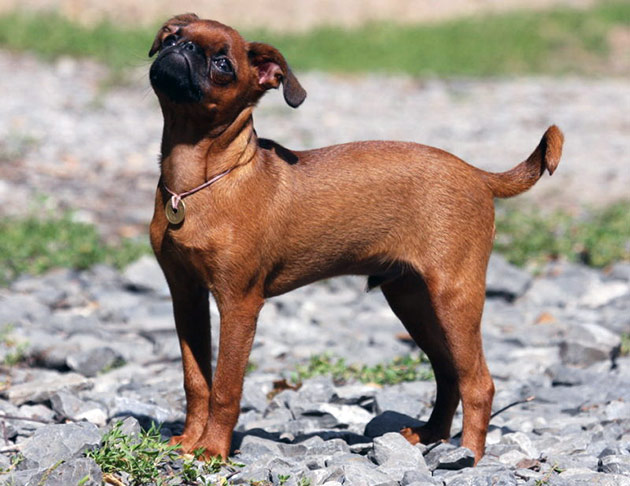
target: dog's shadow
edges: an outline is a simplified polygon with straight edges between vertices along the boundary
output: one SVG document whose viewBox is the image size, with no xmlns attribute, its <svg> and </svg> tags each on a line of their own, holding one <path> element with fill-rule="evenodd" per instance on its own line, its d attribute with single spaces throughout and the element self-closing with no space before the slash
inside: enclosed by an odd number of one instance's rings
<svg viewBox="0 0 630 486">
<path fill-rule="evenodd" d="M 323 440 L 341 439 L 349 446 L 357 446 L 365 443 L 365 450 L 369 449 L 374 439 L 391 432 L 397 432 L 406 427 L 418 427 L 427 423 L 404 414 L 393 411 L 386 411 L 375 417 L 366 425 L 364 434 L 360 434 L 344 429 L 325 429 L 310 433 L 301 434 L 292 439 L 285 437 L 283 432 L 269 432 L 260 428 L 256 428 L 245 431 L 234 431 L 230 452 L 230 456 L 237 455 L 240 451 L 243 442 L 246 437 L 256 437 L 287 445 L 297 445 L 313 437 L 319 437 Z M 130 416 L 138 420 L 140 427 L 145 431 L 158 426 L 163 439 L 168 440 L 171 436 L 181 434 L 184 427 L 184 421 L 160 422 L 151 416 L 129 413 L 118 415 L 121 420 L 126 417 Z M 455 434 L 449 442 L 459 447 L 461 438 L 460 434 Z M 499 428 L 505 433 L 514 432 L 508 428 L 490 425 L 489 431 Z"/>
<path fill-rule="evenodd" d="M 366 436 L 345 430 L 323 430 L 297 436 L 292 440 L 286 437 L 282 437 L 282 433 L 278 432 L 268 432 L 263 429 L 256 428 L 243 432 L 239 431 L 235 431 L 233 435 L 230 455 L 233 455 L 239 452 L 242 444 L 246 437 L 256 437 L 288 445 L 297 445 L 313 437 L 319 437 L 325 441 L 336 439 L 341 439 L 350 446 L 358 444 L 367 444 L 372 442 L 372 438 L 367 438 Z"/>
<path fill-rule="evenodd" d="M 234 431 L 230 454 L 233 455 L 239 451 L 245 438 L 249 436 L 256 437 L 284 444 L 297 445 L 313 437 L 319 437 L 325 441 L 336 439 L 341 439 L 350 446 L 361 444 L 370 444 L 375 438 L 390 432 L 398 432 L 405 427 L 416 427 L 421 426 L 425 423 L 402 413 L 391 411 L 385 411 L 371 420 L 366 426 L 363 435 L 343 428 L 322 430 L 298 435 L 292 439 L 284 436 L 283 432 L 270 432 L 260 428 L 256 428 L 245 431 Z M 153 427 L 158 426 L 163 438 L 168 440 L 171 436 L 183 433 L 184 421 L 160 422 L 150 416 L 131 413 L 128 412 L 117 417 L 121 419 L 128 416 L 134 417 L 138 421 L 141 428 L 146 431 Z"/>
</svg>

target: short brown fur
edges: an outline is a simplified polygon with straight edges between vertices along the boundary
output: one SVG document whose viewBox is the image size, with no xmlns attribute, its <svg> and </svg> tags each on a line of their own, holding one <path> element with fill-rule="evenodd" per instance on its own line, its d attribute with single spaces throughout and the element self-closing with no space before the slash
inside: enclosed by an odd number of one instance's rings
<svg viewBox="0 0 630 486">
<path fill-rule="evenodd" d="M 170 19 L 159 32 L 149 54 L 160 53 L 152 67 L 152 81 L 164 115 L 161 172 L 150 231 L 152 245 L 170 287 L 183 362 L 187 412 L 183 434 L 170 440 L 187 451 L 205 447 L 205 457 L 229 455 L 232 433 L 239 414 L 243 380 L 255 332 L 258 314 L 266 299 L 320 279 L 345 274 L 362 274 L 379 284 L 392 309 L 432 362 L 437 382 L 437 396 L 434 410 L 426 426 L 401 431 L 411 443 L 448 440 L 455 410 L 461 398 L 464 412 L 462 445 L 474 450 L 476 461 L 482 458 L 494 391 L 482 350 L 480 323 L 485 294 L 485 275 L 494 235 L 494 197 L 511 197 L 529 189 L 545 171 L 554 172 L 560 159 L 563 137 L 557 126 L 550 127 L 530 157 L 513 169 L 501 174 L 486 173 L 441 150 L 413 143 L 372 141 L 346 144 L 305 151 L 290 151 L 270 141 L 256 138 L 251 110 L 267 89 L 282 86 L 288 105 L 299 106 L 306 94 L 280 53 L 269 45 L 247 42 L 232 28 L 188 14 Z M 185 198 L 186 218 L 179 226 L 168 223 L 163 209 L 171 197 L 166 188 L 178 193 L 190 190 L 229 168 L 230 172 L 212 186 Z M 215 297 L 220 313 L 220 344 L 217 369 L 212 376 L 208 303 L 209 292 Z M 226 72 L 224 55 L 235 75 Z M 192 100 L 173 101 L 181 96 Z"/>
</svg>

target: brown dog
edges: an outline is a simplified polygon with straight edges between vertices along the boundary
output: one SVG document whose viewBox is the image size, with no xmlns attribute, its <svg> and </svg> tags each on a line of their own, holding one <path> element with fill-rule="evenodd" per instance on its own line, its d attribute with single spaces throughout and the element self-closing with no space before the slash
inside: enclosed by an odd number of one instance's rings
<svg viewBox="0 0 630 486">
<path fill-rule="evenodd" d="M 369 275 L 369 286 L 380 286 L 392 309 L 432 362 L 437 382 L 437 396 L 434 410 L 426 426 L 401 431 L 411 443 L 428 443 L 449 438 L 453 415 L 461 397 L 464 415 L 462 444 L 482 458 L 494 391 L 483 353 L 479 325 L 485 296 L 485 274 L 494 234 L 494 197 L 511 197 L 529 189 L 547 169 L 552 174 L 560 159 L 563 137 L 558 127 L 550 127 L 531 156 L 512 170 L 497 174 L 484 172 L 439 149 L 411 143 L 371 141 L 293 152 L 269 140 L 257 139 L 252 120 L 252 108 L 266 91 L 282 84 L 285 101 L 296 108 L 307 96 L 280 53 L 268 44 L 246 42 L 234 29 L 189 13 L 167 21 L 158 33 L 149 55 L 159 53 L 150 70 L 151 81 L 164 115 L 160 180 L 150 232 L 152 245 L 170 287 L 183 360 L 187 413 L 183 435 L 171 439 L 186 451 L 204 447 L 206 456 L 228 456 L 233 429 L 239 414 L 243 379 L 255 332 L 258 313 L 266 299 L 320 279 L 343 274 Z M 214 381 L 210 364 L 209 291 L 214 295 L 220 312 L 220 348 Z"/>
</svg>

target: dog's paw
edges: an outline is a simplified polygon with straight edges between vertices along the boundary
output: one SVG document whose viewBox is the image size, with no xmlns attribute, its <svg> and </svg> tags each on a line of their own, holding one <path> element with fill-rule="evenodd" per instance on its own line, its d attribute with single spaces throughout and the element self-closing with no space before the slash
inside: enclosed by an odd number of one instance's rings
<svg viewBox="0 0 630 486">
<path fill-rule="evenodd" d="M 194 448 L 197 438 L 191 438 L 184 434 L 177 436 L 172 436 L 167 444 L 170 446 L 175 446 L 181 449 L 182 453 L 191 453 L 196 449 Z"/>
<path fill-rule="evenodd" d="M 410 444 L 415 445 L 421 442 L 421 440 L 420 436 L 417 432 L 416 429 L 410 427 L 406 427 L 401 430 L 400 433 Z"/>
<path fill-rule="evenodd" d="M 419 427 L 410 427 L 404 428 L 399 432 L 407 441 L 413 445 L 420 443 L 427 444 L 448 440 L 450 434 L 436 432 L 435 430 L 424 425 Z"/>
</svg>

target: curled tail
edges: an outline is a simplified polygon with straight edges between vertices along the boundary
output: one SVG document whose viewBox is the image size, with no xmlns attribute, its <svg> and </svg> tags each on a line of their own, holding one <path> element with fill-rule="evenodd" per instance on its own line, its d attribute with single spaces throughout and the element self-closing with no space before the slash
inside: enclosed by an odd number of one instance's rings
<svg viewBox="0 0 630 486">
<path fill-rule="evenodd" d="M 481 171 L 481 176 L 493 193 L 494 197 L 503 198 L 513 197 L 526 191 L 534 185 L 543 174 L 546 169 L 552 175 L 558 165 L 561 157 L 564 138 L 563 134 L 557 126 L 552 125 L 546 131 L 537 147 L 528 158 L 509 171 L 498 173 L 493 173 Z"/>
</svg>

